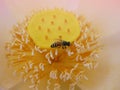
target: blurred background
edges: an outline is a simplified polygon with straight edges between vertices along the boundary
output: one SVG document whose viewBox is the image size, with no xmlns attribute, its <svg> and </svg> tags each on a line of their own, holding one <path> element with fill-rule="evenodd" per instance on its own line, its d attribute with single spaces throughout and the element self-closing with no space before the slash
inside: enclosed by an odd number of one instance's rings
<svg viewBox="0 0 120 90">
<path fill-rule="evenodd" d="M 9 41 L 10 35 L 10 31 L 15 24 L 24 20 L 26 16 L 29 16 L 36 11 L 45 9 L 60 8 L 70 11 L 71 11 L 77 15 L 84 15 L 90 20 L 100 24 L 102 29 L 102 31 L 104 34 L 103 40 L 107 47 L 105 50 L 105 54 L 104 59 L 100 61 L 100 65 L 96 71 L 95 72 L 91 72 L 89 76 L 88 77 L 90 78 L 89 81 L 82 83 L 83 90 L 120 90 L 120 85 L 119 87 L 120 79 L 120 70 L 119 72 L 120 66 L 120 0 L 0 0 L 0 86 L 0 90 L 27 90 L 27 89 L 23 83 L 15 77 L 12 76 L 10 71 L 7 68 L 4 46 L 6 41 Z"/>
</svg>

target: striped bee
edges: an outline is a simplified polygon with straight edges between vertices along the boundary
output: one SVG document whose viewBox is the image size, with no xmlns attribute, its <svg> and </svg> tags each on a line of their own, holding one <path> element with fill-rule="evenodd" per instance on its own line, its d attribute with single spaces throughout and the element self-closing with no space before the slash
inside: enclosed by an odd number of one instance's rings
<svg viewBox="0 0 120 90">
<path fill-rule="evenodd" d="M 63 49 L 67 47 L 65 46 L 70 46 L 70 42 L 69 41 L 59 40 L 57 41 L 50 45 L 52 46 L 49 47 L 53 48 L 57 48 L 58 46 L 58 48 L 62 47 Z"/>
</svg>

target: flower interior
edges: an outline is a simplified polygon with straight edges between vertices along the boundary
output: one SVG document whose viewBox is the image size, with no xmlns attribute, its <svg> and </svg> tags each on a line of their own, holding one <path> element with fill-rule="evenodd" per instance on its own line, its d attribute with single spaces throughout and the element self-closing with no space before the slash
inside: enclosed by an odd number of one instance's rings
<svg viewBox="0 0 120 90">
<path fill-rule="evenodd" d="M 98 64 L 97 59 L 99 58 L 100 54 L 99 55 L 101 48 L 100 39 L 100 33 L 93 27 L 91 23 L 86 20 L 84 16 L 78 16 L 78 17 L 71 12 L 66 11 L 58 9 L 53 9 L 55 10 L 46 10 L 40 11 L 31 16 L 30 18 L 25 20 L 24 22 L 20 23 L 13 27 L 12 34 L 12 40 L 6 44 L 6 46 L 8 61 L 9 65 L 12 66 L 16 73 L 21 74 L 24 81 L 28 81 L 31 82 L 30 88 L 35 88 L 36 90 L 41 87 L 45 90 L 63 90 L 64 85 L 67 85 L 67 90 L 74 90 L 76 85 L 82 81 L 80 80 L 88 80 L 87 76 L 87 72 L 96 68 Z M 70 46 L 67 46 L 66 48 L 58 47 L 51 48 L 50 45 L 51 45 L 57 41 L 58 40 L 70 41 Z"/>
</svg>

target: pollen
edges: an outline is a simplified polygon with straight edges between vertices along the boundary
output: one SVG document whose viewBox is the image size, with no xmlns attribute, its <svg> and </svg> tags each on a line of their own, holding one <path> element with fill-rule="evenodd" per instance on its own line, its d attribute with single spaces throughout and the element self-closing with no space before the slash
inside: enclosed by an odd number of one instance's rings
<svg viewBox="0 0 120 90">
<path fill-rule="evenodd" d="M 41 30 L 41 26 L 38 26 L 38 29 Z"/>
<path fill-rule="evenodd" d="M 59 34 L 59 39 L 62 40 L 62 36 L 60 35 Z"/>
<path fill-rule="evenodd" d="M 54 20 L 56 17 L 56 15 L 53 15 Z"/>
<path fill-rule="evenodd" d="M 51 21 L 51 25 L 54 25 L 54 23 L 55 22 Z"/>
<path fill-rule="evenodd" d="M 65 19 L 64 22 L 67 23 L 67 19 Z"/>
<path fill-rule="evenodd" d="M 48 36 L 46 34 L 45 36 L 45 40 L 48 40 Z"/>
<path fill-rule="evenodd" d="M 68 27 L 67 32 L 70 33 L 70 29 Z"/>
<path fill-rule="evenodd" d="M 44 18 L 41 18 L 41 21 L 44 22 L 45 21 Z"/>
<path fill-rule="evenodd" d="M 24 23 L 20 23 L 15 26 L 14 27 L 11 33 L 13 38 L 10 42 L 6 43 L 6 47 L 7 52 L 6 57 L 7 55 L 9 65 L 16 71 L 16 73 L 20 74 L 25 82 L 27 81 L 32 83 L 29 86 L 29 88 L 33 88 L 37 90 L 62 90 L 65 86 L 65 90 L 74 90 L 75 87 L 83 80 L 90 80 L 87 76 L 88 71 L 96 69 L 98 65 L 97 59 L 98 60 L 100 56 L 100 52 L 102 48 L 102 44 L 100 42 L 100 38 L 101 34 L 95 29 L 94 28 L 91 23 L 86 20 L 83 16 L 76 17 L 73 13 L 66 11 L 55 9 L 56 10 L 51 10 L 41 11 L 32 16 L 28 21 L 24 21 Z M 54 42 L 52 41 L 56 39 L 62 39 L 70 42 L 70 46 L 65 49 L 59 48 L 51 48 L 50 45 Z M 50 21 L 53 21 L 55 25 L 51 25 Z M 66 19 L 68 21 L 65 21 L 65 17 Z M 65 85 L 66 85 L 68 86 L 66 88 Z M 65 22 L 67 23 L 65 26 Z M 55 17 L 53 16 L 56 15 Z M 27 31 L 26 29 L 27 26 Z"/>
<path fill-rule="evenodd" d="M 61 29 L 60 25 L 58 28 L 59 32 Z"/>
<path fill-rule="evenodd" d="M 49 34 L 51 32 L 49 28 L 48 27 L 47 31 Z"/>
</svg>

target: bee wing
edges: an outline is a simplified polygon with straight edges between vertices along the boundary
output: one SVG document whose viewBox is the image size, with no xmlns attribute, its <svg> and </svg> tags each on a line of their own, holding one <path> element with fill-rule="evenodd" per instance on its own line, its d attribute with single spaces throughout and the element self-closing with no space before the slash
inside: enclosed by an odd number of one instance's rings
<svg viewBox="0 0 120 90">
<path fill-rule="evenodd" d="M 62 40 L 60 39 L 55 39 L 55 42 L 62 42 Z"/>
</svg>

